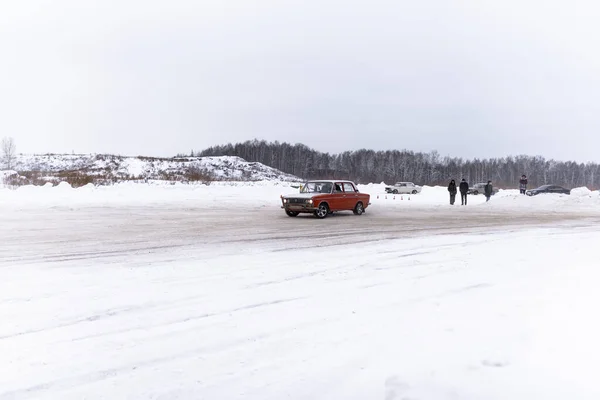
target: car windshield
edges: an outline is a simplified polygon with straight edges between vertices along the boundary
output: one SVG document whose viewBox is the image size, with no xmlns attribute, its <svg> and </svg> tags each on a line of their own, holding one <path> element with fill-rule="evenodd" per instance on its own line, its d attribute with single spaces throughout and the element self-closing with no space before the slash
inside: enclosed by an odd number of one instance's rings
<svg viewBox="0 0 600 400">
<path fill-rule="evenodd" d="M 551 185 L 544 185 L 539 187 L 535 190 L 543 190 L 547 189 L 551 187 Z"/>
<path fill-rule="evenodd" d="M 331 182 L 308 182 L 302 186 L 301 193 L 331 193 L 332 189 L 332 185 L 333 186 Z"/>
</svg>

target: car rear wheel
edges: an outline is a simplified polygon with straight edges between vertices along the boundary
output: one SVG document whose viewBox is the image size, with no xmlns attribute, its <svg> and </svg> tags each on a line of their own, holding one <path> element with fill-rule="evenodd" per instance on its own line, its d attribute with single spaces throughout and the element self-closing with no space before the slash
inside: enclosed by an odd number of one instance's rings
<svg viewBox="0 0 600 400">
<path fill-rule="evenodd" d="M 314 212 L 315 216 L 320 219 L 326 218 L 329 213 L 329 208 L 327 204 L 325 203 L 320 203 L 317 210 Z"/>
<path fill-rule="evenodd" d="M 358 202 L 353 210 L 354 214 L 357 215 L 362 215 L 364 212 L 364 207 L 362 202 Z"/>
<path fill-rule="evenodd" d="M 480 193 L 476 190 L 474 191 L 473 192 L 474 195 L 478 195 Z"/>
<path fill-rule="evenodd" d="M 418 191 L 417 190 L 413 190 L 412 193 L 414 195 L 418 193 Z"/>
<path fill-rule="evenodd" d="M 398 194 L 398 190 L 394 189 L 393 192 L 393 194 Z"/>
<path fill-rule="evenodd" d="M 299 215 L 299 212 L 297 212 L 289 210 L 285 210 L 286 214 L 291 217 L 295 217 Z"/>
</svg>

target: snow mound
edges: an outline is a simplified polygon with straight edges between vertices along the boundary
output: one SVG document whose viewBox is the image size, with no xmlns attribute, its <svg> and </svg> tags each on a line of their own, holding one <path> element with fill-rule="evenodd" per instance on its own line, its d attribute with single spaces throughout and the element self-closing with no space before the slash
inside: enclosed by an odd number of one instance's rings
<svg viewBox="0 0 600 400">
<path fill-rule="evenodd" d="M 576 188 L 571 190 L 571 196 L 578 197 L 590 197 L 592 196 L 594 192 L 585 187 L 580 187 L 582 188 Z"/>
<path fill-rule="evenodd" d="M 487 202 L 483 195 L 468 195 L 468 207 L 487 207 L 501 209 L 526 209 L 534 212 L 539 210 L 552 211 L 587 209 L 600 209 L 600 195 L 598 191 L 590 191 L 586 187 L 572 189 L 571 195 L 561 194 L 542 194 L 535 196 L 527 196 L 520 194 L 519 190 L 501 190 Z M 422 192 L 416 195 L 389 194 L 385 192 L 385 184 L 371 184 L 359 185 L 359 190 L 371 194 L 371 202 L 375 207 L 426 208 L 436 208 L 449 207 L 449 195 L 446 187 L 440 186 L 423 186 Z M 458 195 L 454 207 L 461 205 L 460 195 Z"/>
<path fill-rule="evenodd" d="M 46 176 L 42 179 L 49 180 L 53 177 L 75 173 L 97 178 L 102 177 L 110 181 L 130 180 L 135 179 L 143 180 L 154 179 L 177 181 L 199 180 L 274 181 L 302 181 L 297 177 L 257 162 L 249 162 L 241 158 L 229 156 L 211 157 L 183 157 L 167 158 L 141 157 L 128 157 L 115 155 L 93 154 L 68 155 L 62 154 L 46 154 L 44 155 L 19 155 L 15 163 L 17 171 L 34 171 Z"/>
</svg>

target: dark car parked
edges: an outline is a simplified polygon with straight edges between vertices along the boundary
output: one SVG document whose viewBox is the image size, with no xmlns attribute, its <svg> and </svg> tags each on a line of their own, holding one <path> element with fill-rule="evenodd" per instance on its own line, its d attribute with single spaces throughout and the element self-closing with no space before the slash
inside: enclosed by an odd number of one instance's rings
<svg viewBox="0 0 600 400">
<path fill-rule="evenodd" d="M 527 190 L 526 193 L 528 196 L 532 196 L 545 193 L 556 194 L 565 194 L 570 195 L 571 190 L 555 185 L 544 185 L 535 189 Z"/>
<path fill-rule="evenodd" d="M 479 194 L 483 194 L 485 193 L 485 189 L 486 183 L 476 183 L 468 190 L 468 194 L 478 195 Z M 492 186 L 492 195 L 494 195 L 498 193 L 499 189 L 496 187 Z"/>
</svg>

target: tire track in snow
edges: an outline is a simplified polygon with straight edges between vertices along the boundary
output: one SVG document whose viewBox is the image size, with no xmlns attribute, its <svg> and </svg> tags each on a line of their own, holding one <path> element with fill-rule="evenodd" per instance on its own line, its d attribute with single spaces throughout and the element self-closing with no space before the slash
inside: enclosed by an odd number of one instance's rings
<svg viewBox="0 0 600 400">
<path fill-rule="evenodd" d="M 320 319 L 294 325 L 270 331 L 224 342 L 218 345 L 208 346 L 202 346 L 171 354 L 166 356 L 150 358 L 143 361 L 128 364 L 113 368 L 65 377 L 18 389 L 4 392 L 0 392 L 0 400 L 8 400 L 36 398 L 38 393 L 48 391 L 54 392 L 71 389 L 75 387 L 82 386 L 113 378 L 147 368 L 155 368 L 159 365 L 184 359 L 202 358 L 206 355 L 223 352 L 239 346 L 244 346 L 251 342 L 259 342 L 271 337 L 279 337 L 284 334 L 324 324 Z M 328 318 L 328 324 L 341 318 Z"/>
</svg>

